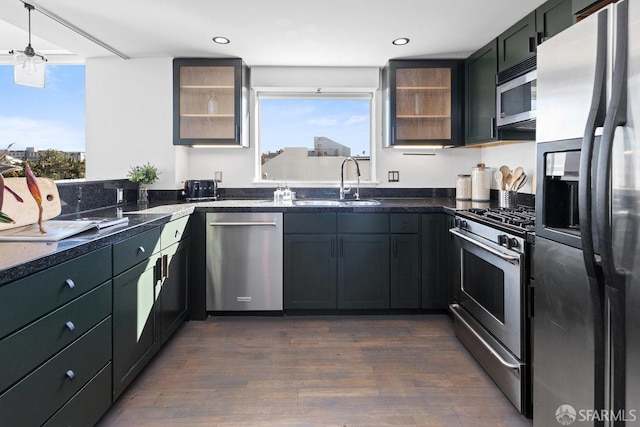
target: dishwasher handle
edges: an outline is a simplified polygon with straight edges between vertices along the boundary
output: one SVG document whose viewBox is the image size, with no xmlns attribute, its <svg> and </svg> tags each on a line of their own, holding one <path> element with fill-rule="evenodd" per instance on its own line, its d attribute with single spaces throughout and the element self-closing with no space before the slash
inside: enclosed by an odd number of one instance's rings
<svg viewBox="0 0 640 427">
<path fill-rule="evenodd" d="M 219 222 L 215 221 L 208 224 L 211 226 L 269 226 L 276 226 L 278 225 L 276 221 L 225 221 Z"/>
</svg>

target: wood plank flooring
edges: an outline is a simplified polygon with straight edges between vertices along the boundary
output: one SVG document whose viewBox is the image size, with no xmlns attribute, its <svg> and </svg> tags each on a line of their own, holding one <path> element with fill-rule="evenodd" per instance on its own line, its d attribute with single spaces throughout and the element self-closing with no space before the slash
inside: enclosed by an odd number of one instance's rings
<svg viewBox="0 0 640 427">
<path fill-rule="evenodd" d="M 203 322 L 187 322 L 101 420 L 98 426 L 207 426 L 211 427 L 250 426 L 334 426 L 338 427 L 411 426 L 530 426 L 531 422 L 520 415 L 454 336 L 451 319 L 443 314 L 414 316 L 212 317 Z"/>
</svg>

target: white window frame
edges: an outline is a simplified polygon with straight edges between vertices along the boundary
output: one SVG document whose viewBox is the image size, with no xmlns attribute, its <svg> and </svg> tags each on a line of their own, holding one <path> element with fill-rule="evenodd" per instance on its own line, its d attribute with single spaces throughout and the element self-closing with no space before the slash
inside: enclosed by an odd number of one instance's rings
<svg viewBox="0 0 640 427">
<path fill-rule="evenodd" d="M 262 179 L 260 132 L 260 99 L 281 99 L 285 98 L 296 99 L 322 98 L 327 99 L 366 99 L 370 101 L 370 144 L 369 148 L 370 158 L 369 180 L 360 182 L 361 187 L 373 186 L 377 185 L 376 168 L 377 125 L 379 121 L 377 112 L 378 90 L 373 88 L 350 88 L 343 90 L 338 89 L 306 88 L 257 88 L 252 89 L 253 120 L 251 121 L 253 145 L 255 149 L 255 169 L 254 183 L 272 186 L 276 183 L 284 183 L 285 180 Z M 306 180 L 302 181 L 286 180 L 287 184 L 292 187 L 339 187 L 339 179 L 330 181 L 316 180 Z"/>
</svg>

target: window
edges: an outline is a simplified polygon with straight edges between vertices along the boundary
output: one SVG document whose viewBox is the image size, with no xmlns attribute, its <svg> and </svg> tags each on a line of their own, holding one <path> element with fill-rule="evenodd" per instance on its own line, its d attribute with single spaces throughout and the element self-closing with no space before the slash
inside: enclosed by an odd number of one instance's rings
<svg viewBox="0 0 640 427">
<path fill-rule="evenodd" d="M 263 181 L 291 182 L 296 181 L 334 182 L 340 180 L 340 166 L 346 157 L 351 156 L 358 161 L 361 173 L 360 181 L 367 181 L 371 179 L 372 94 L 329 94 L 307 93 L 286 94 L 258 93 L 258 108 L 259 112 L 257 138 L 260 156 L 259 163 L 259 175 Z M 353 165 L 345 169 L 345 180 L 356 180 L 356 173 Z"/>
<path fill-rule="evenodd" d="M 76 178 L 84 177 L 85 134 L 85 65 L 56 65 L 46 64 L 46 88 L 36 88 L 21 86 L 13 83 L 13 65 L 0 65 L 0 150 L 12 144 L 10 156 L 20 159 L 28 159 L 39 176 L 51 177 L 55 179 Z M 41 158 L 50 170 L 41 167 L 37 164 Z"/>
</svg>

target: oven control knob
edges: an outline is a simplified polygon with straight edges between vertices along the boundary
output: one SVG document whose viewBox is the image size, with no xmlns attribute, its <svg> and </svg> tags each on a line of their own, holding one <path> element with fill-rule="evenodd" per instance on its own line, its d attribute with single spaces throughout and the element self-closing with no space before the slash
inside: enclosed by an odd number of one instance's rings
<svg viewBox="0 0 640 427">
<path fill-rule="evenodd" d="M 508 245 L 508 236 L 506 235 L 498 235 L 498 244 L 503 245 Z"/>
<path fill-rule="evenodd" d="M 467 221 L 463 220 L 461 220 L 460 227 L 464 229 L 467 229 L 468 228 L 468 224 Z"/>
<path fill-rule="evenodd" d="M 507 246 L 509 249 L 513 248 L 517 248 L 519 245 L 519 243 L 517 239 L 515 238 L 510 238 L 509 240 L 508 238 Z"/>
</svg>

